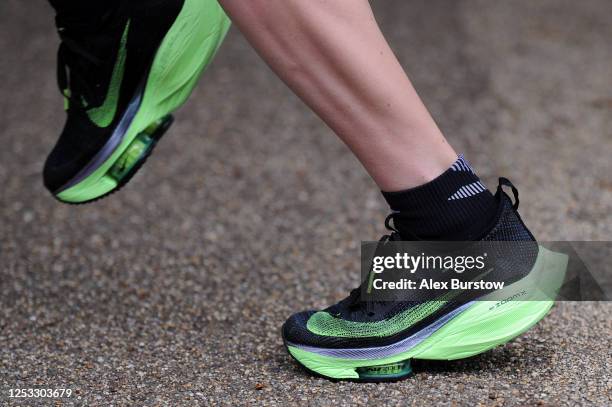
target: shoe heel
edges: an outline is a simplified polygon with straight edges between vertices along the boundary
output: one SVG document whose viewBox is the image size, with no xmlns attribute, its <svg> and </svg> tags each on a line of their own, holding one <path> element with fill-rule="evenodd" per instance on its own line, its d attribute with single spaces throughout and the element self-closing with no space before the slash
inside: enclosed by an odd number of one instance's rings
<svg viewBox="0 0 612 407">
<path fill-rule="evenodd" d="M 440 360 L 452 360 L 465 358 L 482 353 L 496 346 L 504 344 L 525 332 L 545 317 L 554 304 L 556 295 L 563 282 L 567 267 L 568 255 L 554 252 L 540 246 L 540 252 L 533 271 L 526 277 L 497 292 L 488 295 L 488 300 L 476 301 L 467 309 L 451 320 L 415 349 L 412 358 L 417 359 Z"/>
</svg>

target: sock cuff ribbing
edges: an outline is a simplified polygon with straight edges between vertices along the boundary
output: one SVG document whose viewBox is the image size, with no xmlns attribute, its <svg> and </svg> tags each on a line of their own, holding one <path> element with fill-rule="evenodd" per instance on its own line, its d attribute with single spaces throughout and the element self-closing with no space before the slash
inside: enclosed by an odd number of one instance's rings
<svg viewBox="0 0 612 407">
<path fill-rule="evenodd" d="M 481 221 L 488 222 L 492 212 L 495 212 L 495 201 L 493 195 L 481 181 L 462 154 L 448 170 L 435 179 L 423 185 L 403 191 L 382 193 L 393 211 L 401 212 L 403 221 L 399 228 L 419 237 L 440 239 L 446 236 L 455 235 L 470 226 Z"/>
</svg>

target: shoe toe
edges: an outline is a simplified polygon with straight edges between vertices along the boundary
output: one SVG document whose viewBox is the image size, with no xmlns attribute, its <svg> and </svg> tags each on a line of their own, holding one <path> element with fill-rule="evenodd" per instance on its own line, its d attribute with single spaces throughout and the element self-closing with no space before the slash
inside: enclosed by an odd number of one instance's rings
<svg viewBox="0 0 612 407">
<path fill-rule="evenodd" d="M 43 170 L 43 182 L 45 186 L 50 192 L 54 193 L 71 179 L 72 173 L 68 167 L 69 162 L 63 165 L 61 163 L 61 158 L 56 152 L 55 148 L 46 159 Z"/>
<path fill-rule="evenodd" d="M 287 342 L 295 344 L 303 344 L 308 345 L 311 341 L 312 334 L 307 327 L 307 323 L 309 319 L 317 311 L 312 310 L 308 311 L 305 311 L 294 314 L 283 324 L 282 331 L 283 338 Z"/>
<path fill-rule="evenodd" d="M 91 154 L 86 155 L 81 152 L 68 151 L 64 148 L 63 143 L 58 143 L 46 159 L 43 170 L 43 182 L 45 186 L 50 192 L 55 193 L 70 181 L 86 165 L 90 158 Z"/>
</svg>

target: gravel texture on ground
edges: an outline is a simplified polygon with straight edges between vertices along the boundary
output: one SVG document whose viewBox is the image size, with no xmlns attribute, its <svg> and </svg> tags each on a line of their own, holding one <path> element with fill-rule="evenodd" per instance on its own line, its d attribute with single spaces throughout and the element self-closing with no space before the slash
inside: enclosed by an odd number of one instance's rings
<svg viewBox="0 0 612 407">
<path fill-rule="evenodd" d="M 62 102 L 55 81 L 56 36 L 50 7 L 43 1 L 3 0 L 0 4 L 0 137 L 0 392 L 0 405 L 348 405 L 611 405 L 611 303 L 561 303 L 535 328 L 507 345 L 466 360 L 450 362 L 417 362 L 413 378 L 393 384 L 335 383 L 308 375 L 285 353 L 278 329 L 291 312 L 335 303 L 359 282 L 359 241 L 376 239 L 384 233 L 382 222 L 387 210 L 379 191 L 344 145 L 273 75 L 234 27 L 210 70 L 142 172 L 120 193 L 90 206 L 66 206 L 55 201 L 42 186 L 41 167 L 63 124 Z M 452 144 L 466 155 L 490 186 L 500 174 L 513 179 L 521 191 L 521 213 L 536 235 L 543 240 L 610 240 L 612 203 L 612 46 L 612 4 L 609 0 L 514 2 L 479 0 L 417 1 L 389 0 L 373 2 L 380 23 L 419 91 Z M 74 397 L 57 401 L 7 399 L 7 388 L 66 387 L 74 390 Z"/>
</svg>

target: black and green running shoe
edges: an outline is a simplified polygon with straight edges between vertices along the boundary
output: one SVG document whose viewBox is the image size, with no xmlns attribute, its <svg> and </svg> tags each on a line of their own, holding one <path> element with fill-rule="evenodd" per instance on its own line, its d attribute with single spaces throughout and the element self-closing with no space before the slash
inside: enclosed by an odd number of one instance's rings
<svg viewBox="0 0 612 407">
<path fill-rule="evenodd" d="M 568 260 L 566 255 L 553 252 L 539 245 L 518 215 L 518 193 L 514 187 L 515 203 L 502 190 L 502 184 L 512 186 L 508 180 L 502 178 L 495 197 L 500 207 L 491 229 L 480 241 L 497 243 L 512 242 L 511 247 L 520 247 L 519 252 L 499 258 L 498 267 L 489 271 L 496 273 L 495 280 L 505 282 L 504 288 L 476 294 L 473 290 L 454 292 L 452 302 L 436 296 L 434 300 L 404 298 L 400 301 L 364 301 L 362 289 L 367 280 L 342 301 L 322 311 L 309 311 L 293 314 L 281 328 L 285 346 L 292 357 L 311 372 L 328 378 L 361 381 L 385 381 L 402 379 L 412 374 L 410 359 L 451 360 L 465 358 L 484 352 L 498 345 L 506 343 L 530 328 L 546 315 L 554 303 L 554 297 L 540 292 L 544 278 L 555 293 L 562 284 Z M 393 232 L 381 240 L 380 246 L 392 241 L 414 240 L 414 237 L 401 236 L 389 223 L 396 214 L 391 214 L 385 224 Z"/>
<path fill-rule="evenodd" d="M 44 183 L 56 198 L 66 203 L 82 203 L 99 199 L 124 185 L 144 161 L 157 141 L 172 123 L 172 113 L 188 98 L 204 69 L 210 62 L 225 36 L 230 24 L 229 20 L 216 0 L 166 0 L 132 1 L 116 1 L 93 25 L 89 18 L 86 24 L 76 18 L 57 15 L 56 24 L 62 41 L 58 53 L 58 83 L 64 95 L 67 118 L 63 132 L 46 161 L 44 168 Z"/>
</svg>

